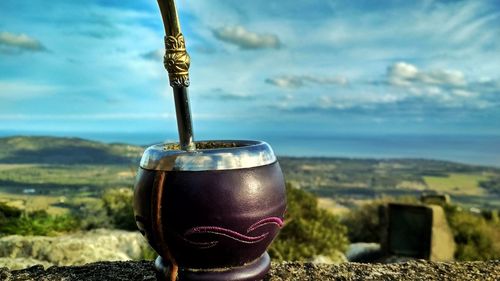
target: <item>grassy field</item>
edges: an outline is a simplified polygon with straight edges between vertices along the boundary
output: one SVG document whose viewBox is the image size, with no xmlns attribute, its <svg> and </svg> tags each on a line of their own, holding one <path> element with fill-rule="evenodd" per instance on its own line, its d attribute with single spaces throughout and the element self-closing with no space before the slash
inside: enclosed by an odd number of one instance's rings
<svg viewBox="0 0 500 281">
<path fill-rule="evenodd" d="M 35 168 L 41 165 L 29 164 L 4 164 L 0 163 L 0 172 L 5 171 L 16 169 L 24 169 Z"/>
<path fill-rule="evenodd" d="M 0 201 L 9 205 L 28 212 L 44 210 L 53 215 L 61 215 L 85 205 L 94 204 L 99 200 L 104 191 L 110 188 L 133 187 L 135 174 L 143 148 L 125 144 L 107 144 L 74 138 L 30 137 L 10 137 L 8 138 L 0 138 Z"/>
<path fill-rule="evenodd" d="M 94 203 L 100 200 L 96 197 L 88 196 L 84 194 L 74 194 L 67 196 L 41 195 L 25 194 L 18 194 L 6 192 L 0 192 L 0 203 L 5 203 L 9 206 L 29 212 L 43 210 L 52 215 L 60 215 L 67 214 L 71 208 Z"/>
<path fill-rule="evenodd" d="M 479 183 L 489 178 L 489 176 L 484 174 L 466 174 L 450 173 L 447 177 L 425 176 L 423 177 L 428 189 L 433 190 L 439 192 L 446 193 L 454 195 L 472 195 L 476 196 L 480 195 L 484 195 L 488 192 L 479 186 Z"/>
<path fill-rule="evenodd" d="M 124 165 L 59 165 L 27 164 L 23 165 L 15 164 L 2 164 L 0 167 L 0 191 L 15 193 L 22 193 L 27 189 L 34 190 L 36 194 L 53 195 L 67 195 L 67 193 L 81 193 L 85 192 L 96 193 L 105 188 L 116 187 L 130 187 L 133 183 L 135 175 L 135 167 Z"/>
<path fill-rule="evenodd" d="M 280 163 L 285 174 L 285 178 L 299 187 L 315 193 L 319 198 L 332 199 L 348 207 L 356 206 L 361 201 L 392 197 L 404 197 L 408 196 L 418 198 L 425 193 L 443 193 L 451 195 L 452 202 L 468 207 L 487 208 L 487 209 L 500 208 L 500 193 L 494 188 L 486 189 L 479 184 L 489 179 L 500 178 L 500 170 L 496 168 L 461 164 L 443 161 L 416 159 L 351 159 L 329 158 L 301 158 L 281 157 Z M 330 209 L 335 207 L 326 201 L 321 205 Z"/>
<path fill-rule="evenodd" d="M 318 205 L 319 207 L 328 211 L 336 215 L 343 215 L 349 212 L 349 208 L 340 204 L 336 201 L 331 198 L 319 197 L 318 200 Z"/>
<path fill-rule="evenodd" d="M 24 165 L 10 164 L 2 164 L 0 168 L 0 202 L 4 202 L 13 207 L 30 212 L 38 210 L 46 210 L 49 214 L 56 215 L 66 214 L 73 208 L 87 204 L 91 204 L 99 198 L 103 191 L 109 188 L 130 187 L 134 184 L 135 171 L 125 165 L 74 165 L 68 166 L 28 164 Z"/>
<path fill-rule="evenodd" d="M 63 197 L 50 196 L 36 195 L 22 195 L 14 194 L 10 193 L 0 192 L 0 202 L 5 203 L 9 206 L 22 210 L 29 212 L 40 210 L 46 210 L 49 214 L 56 215 L 60 215 L 65 214 L 69 211 L 67 208 L 55 206 L 59 203 L 64 202 L 65 198 Z"/>
</svg>

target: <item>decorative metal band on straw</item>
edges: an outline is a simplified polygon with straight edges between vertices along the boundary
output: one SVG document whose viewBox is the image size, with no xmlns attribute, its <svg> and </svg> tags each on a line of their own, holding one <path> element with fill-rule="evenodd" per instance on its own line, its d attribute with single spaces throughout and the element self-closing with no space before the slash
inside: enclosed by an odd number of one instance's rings
<svg viewBox="0 0 500 281">
<path fill-rule="evenodd" d="M 186 50 L 184 37 L 182 33 L 175 35 L 165 36 L 165 44 L 166 52 L 164 58 L 164 65 L 167 70 L 169 74 L 170 85 L 173 87 L 187 87 L 190 85 L 189 76 L 190 57 Z"/>
</svg>

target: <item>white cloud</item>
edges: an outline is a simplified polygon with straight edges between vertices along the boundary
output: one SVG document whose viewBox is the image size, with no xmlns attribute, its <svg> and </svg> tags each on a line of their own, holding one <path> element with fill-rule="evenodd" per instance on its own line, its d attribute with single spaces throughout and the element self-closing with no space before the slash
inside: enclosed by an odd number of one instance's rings
<svg viewBox="0 0 500 281">
<path fill-rule="evenodd" d="M 298 79 L 294 79 L 289 77 L 277 77 L 275 78 L 269 78 L 265 80 L 265 82 L 282 88 L 298 88 L 304 85 L 302 81 Z"/>
<path fill-rule="evenodd" d="M 282 88 L 298 88 L 302 87 L 306 84 L 329 85 L 346 85 L 348 82 L 347 78 L 341 76 L 325 77 L 316 76 L 308 75 L 298 75 L 296 76 L 282 76 L 271 78 L 266 79 L 265 82 Z"/>
<path fill-rule="evenodd" d="M 433 103 L 444 108 L 467 108 L 482 109 L 494 107 L 498 105 L 495 97 L 497 93 L 500 93 L 500 80 L 481 77 L 475 79 L 468 77 L 462 72 L 458 70 L 443 69 L 425 70 L 421 70 L 414 65 L 404 62 L 398 62 L 388 67 L 387 74 L 387 81 L 402 98 L 408 100 L 415 98 L 423 102 Z"/>
<path fill-rule="evenodd" d="M 237 46 L 243 49 L 253 49 L 274 48 L 278 48 L 282 45 L 279 39 L 276 35 L 270 34 L 260 34 L 249 31 L 241 26 L 226 26 L 221 28 L 213 30 L 213 33 L 216 38 L 220 40 Z"/>
<path fill-rule="evenodd" d="M 367 83 L 355 80 L 350 83 L 350 87 L 338 88 L 334 91 L 314 97 L 310 92 L 307 96 L 310 101 L 299 100 L 295 102 L 293 100 L 279 106 L 283 109 L 291 109 L 297 112 L 310 112 L 316 110 L 384 110 L 388 108 L 396 109 L 400 107 L 410 111 L 413 109 L 425 115 L 425 108 L 462 110 L 467 109 L 474 110 L 492 108 L 498 105 L 494 94 L 500 93 L 500 80 L 485 78 L 472 79 L 459 70 L 441 69 L 425 70 L 406 62 L 399 62 L 389 66 L 385 78 L 387 83 L 374 83 L 372 88 L 365 88 Z M 306 82 L 315 83 L 323 83 L 343 82 L 343 79 L 314 79 L 309 76 L 291 76 L 265 80 L 267 82 L 283 88 L 293 88 L 305 94 L 305 89 L 300 89 Z"/>
<path fill-rule="evenodd" d="M 458 89 L 454 89 L 453 91 L 452 89 L 452 94 L 459 97 L 463 97 L 467 98 L 468 97 L 472 97 L 476 95 L 476 94 L 470 91 Z"/>
<path fill-rule="evenodd" d="M 465 75 L 460 71 L 454 70 L 441 70 L 421 71 L 414 65 L 404 62 L 398 62 L 388 67 L 388 80 L 390 84 L 397 86 L 410 86 L 415 84 L 432 85 L 437 85 L 453 87 L 458 87 L 465 86 L 467 83 L 465 79 Z"/>
<path fill-rule="evenodd" d="M 235 93 L 226 91 L 220 88 L 215 88 L 209 95 L 205 95 L 205 98 L 214 98 L 225 101 L 249 101 L 253 100 L 257 98 L 255 95 L 251 95 L 247 93 Z"/>
<path fill-rule="evenodd" d="M 3 46 L 11 48 L 15 48 L 19 50 L 34 51 L 42 51 L 47 50 L 40 41 L 25 34 L 16 34 L 8 32 L 0 32 L 0 46 Z"/>
<path fill-rule="evenodd" d="M 51 85 L 26 82 L 16 81 L 0 81 L 0 98 L 9 100 L 19 100 L 42 96 L 52 95 L 61 88 Z"/>
</svg>

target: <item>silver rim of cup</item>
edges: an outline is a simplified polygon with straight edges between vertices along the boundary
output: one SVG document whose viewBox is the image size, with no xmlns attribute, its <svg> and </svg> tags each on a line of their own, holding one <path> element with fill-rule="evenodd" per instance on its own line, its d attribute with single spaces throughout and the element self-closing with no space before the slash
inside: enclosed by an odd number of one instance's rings
<svg viewBox="0 0 500 281">
<path fill-rule="evenodd" d="M 276 162 L 276 157 L 271 147 L 267 143 L 262 141 L 242 140 L 215 140 L 211 141 L 196 141 L 197 150 L 193 151 L 188 151 L 180 150 L 177 143 L 170 143 L 158 144 L 151 146 L 145 150 L 141 160 L 140 167 L 149 170 L 174 171 L 197 171 L 220 170 L 227 170 L 249 168 L 267 165 Z"/>
</svg>

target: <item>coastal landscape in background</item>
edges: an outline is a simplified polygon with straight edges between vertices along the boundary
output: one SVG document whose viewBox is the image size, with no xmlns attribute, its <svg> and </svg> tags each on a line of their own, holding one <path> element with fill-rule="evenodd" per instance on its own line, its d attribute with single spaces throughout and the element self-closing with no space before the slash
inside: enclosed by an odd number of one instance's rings
<svg viewBox="0 0 500 281">
<path fill-rule="evenodd" d="M 177 1 L 189 53 L 192 57 L 190 94 L 196 139 L 258 139 L 269 142 L 278 156 L 287 184 L 288 206 L 286 224 L 269 251 L 274 261 L 295 260 L 326 263 L 357 262 L 396 262 L 412 259 L 443 260 L 500 260 L 500 28 L 500 6 L 498 1 L 337 1 L 315 0 L 272 1 L 212 1 Z M 156 0 L 112 1 L 27 1 L 1 0 L 0 5 L 0 267 L 21 268 L 33 265 L 75 265 L 104 260 L 153 260 L 156 256 L 136 228 L 132 207 L 133 186 L 140 158 L 148 144 L 178 140 L 173 102 L 162 60 L 163 30 Z"/>
<path fill-rule="evenodd" d="M 389 236 L 379 210 L 390 203 L 403 203 L 409 206 L 422 206 L 421 197 L 435 197 L 439 200 L 430 203 L 444 208 L 447 227 L 455 242 L 448 260 L 486 260 L 500 258 L 500 223 L 498 215 L 500 208 L 500 168 L 463 164 L 444 161 L 419 159 L 367 159 L 320 157 L 279 157 L 287 182 L 288 209 L 286 226 L 273 244 L 270 253 L 275 260 L 296 260 L 335 263 L 346 261 L 386 262 L 419 258 L 431 258 L 412 255 L 384 255 L 383 242 Z M 136 229 L 132 208 L 133 184 L 138 163 L 144 147 L 127 144 L 109 144 L 76 138 L 32 137 L 0 137 L 0 262 L 11 268 L 20 268 L 38 263 L 46 266 L 80 264 L 102 260 L 152 259 L 156 256 Z M 449 198 L 440 201 L 438 196 L 446 194 Z"/>
</svg>

